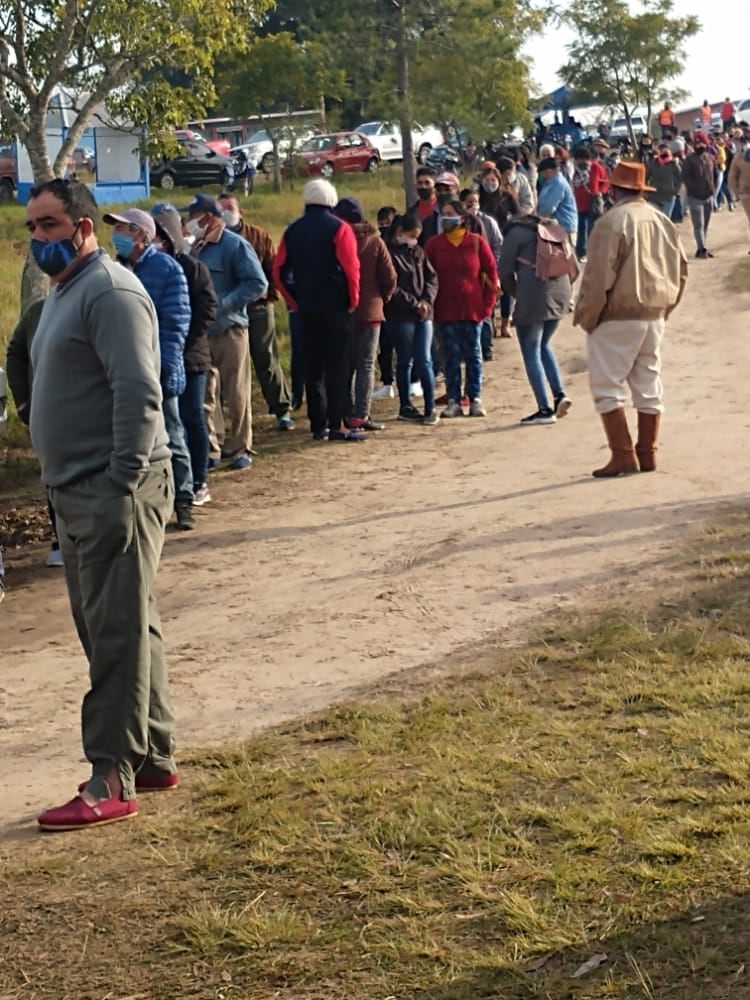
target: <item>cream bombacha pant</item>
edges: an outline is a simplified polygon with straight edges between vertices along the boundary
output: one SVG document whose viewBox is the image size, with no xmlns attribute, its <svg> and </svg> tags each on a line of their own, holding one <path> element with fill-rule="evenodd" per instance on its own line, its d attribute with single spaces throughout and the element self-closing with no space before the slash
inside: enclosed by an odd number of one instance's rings
<svg viewBox="0 0 750 1000">
<path fill-rule="evenodd" d="M 600 323 L 587 338 L 590 387 L 597 413 L 605 414 L 625 405 L 629 387 L 635 409 L 641 412 L 655 414 L 663 412 L 661 373 L 661 343 L 665 328 L 665 320 L 660 318 L 651 320 L 614 320 Z"/>
</svg>

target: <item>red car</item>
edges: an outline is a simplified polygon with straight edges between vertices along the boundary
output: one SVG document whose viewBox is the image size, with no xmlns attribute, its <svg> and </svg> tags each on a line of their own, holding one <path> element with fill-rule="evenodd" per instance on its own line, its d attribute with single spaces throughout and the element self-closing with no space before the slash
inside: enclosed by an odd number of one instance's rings
<svg viewBox="0 0 750 1000">
<path fill-rule="evenodd" d="M 302 175 L 320 175 L 328 179 L 336 173 L 363 171 L 373 173 L 377 171 L 379 164 L 379 152 L 364 135 L 356 132 L 340 132 L 331 134 L 317 135 L 306 141 L 298 150 L 295 159 L 296 172 Z"/>
</svg>

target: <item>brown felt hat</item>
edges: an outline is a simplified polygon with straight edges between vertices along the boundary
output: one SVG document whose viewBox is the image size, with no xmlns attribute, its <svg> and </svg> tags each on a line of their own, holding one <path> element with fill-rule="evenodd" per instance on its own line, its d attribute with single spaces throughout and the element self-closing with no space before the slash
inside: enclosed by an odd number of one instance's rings
<svg viewBox="0 0 750 1000">
<path fill-rule="evenodd" d="M 610 186 L 642 192 L 652 192 L 657 189 L 646 185 L 646 169 L 644 164 L 632 162 L 620 161 L 610 175 Z"/>
</svg>

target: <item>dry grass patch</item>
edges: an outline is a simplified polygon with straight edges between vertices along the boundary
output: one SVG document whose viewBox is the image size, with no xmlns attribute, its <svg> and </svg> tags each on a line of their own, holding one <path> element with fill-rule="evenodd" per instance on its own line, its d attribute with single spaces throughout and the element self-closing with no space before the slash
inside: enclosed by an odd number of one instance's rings
<svg viewBox="0 0 750 1000">
<path fill-rule="evenodd" d="M 521 650 L 476 649 L 467 654 L 465 674 L 430 683 L 407 677 L 409 697 L 349 704 L 228 751 L 197 755 L 185 765 L 186 787 L 175 795 L 145 801 L 138 821 L 93 834 L 38 840 L 11 853 L 0 880 L 0 996 L 65 1000 L 208 997 L 301 1000 L 423 1000 L 657 998 L 704 1000 L 750 996 L 747 962 L 750 813 L 750 588 L 744 568 L 750 563 L 747 518 L 740 513 L 709 535 L 695 560 L 701 578 L 691 598 L 673 600 L 657 594 L 652 613 L 618 612 L 557 624 Z"/>
</svg>

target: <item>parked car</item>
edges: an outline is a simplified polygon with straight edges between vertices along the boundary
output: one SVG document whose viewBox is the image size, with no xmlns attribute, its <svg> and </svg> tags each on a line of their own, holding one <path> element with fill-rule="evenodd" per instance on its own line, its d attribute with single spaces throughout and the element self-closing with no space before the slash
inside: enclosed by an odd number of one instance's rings
<svg viewBox="0 0 750 1000">
<path fill-rule="evenodd" d="M 300 175 L 320 175 L 328 179 L 335 173 L 364 171 L 373 173 L 377 171 L 379 164 L 379 153 L 366 137 L 356 132 L 340 132 L 314 136 L 302 145 L 297 153 L 293 167 Z"/>
<path fill-rule="evenodd" d="M 721 132 L 723 129 L 723 125 L 720 112 L 712 112 L 711 117 L 710 132 L 714 131 Z M 701 117 L 699 115 L 694 118 L 694 130 L 704 130 L 705 128 Z"/>
<path fill-rule="evenodd" d="M 184 152 L 170 161 L 166 159 L 149 165 L 150 185 L 170 190 L 177 186 L 200 186 L 214 184 L 230 189 L 234 183 L 235 172 L 233 160 L 229 157 L 218 153 L 204 143 L 192 139 L 178 138 Z"/>
<path fill-rule="evenodd" d="M 355 131 L 366 136 L 377 149 L 382 161 L 394 161 L 403 159 L 403 141 L 400 126 L 391 122 L 380 122 L 376 121 L 359 124 Z M 431 150 L 444 142 L 442 133 L 439 129 L 433 126 L 425 128 L 415 122 L 412 131 L 412 137 L 413 149 L 418 162 L 424 164 Z"/>
<path fill-rule="evenodd" d="M 230 149 L 230 155 L 234 156 L 241 151 L 246 154 L 248 160 L 256 169 L 268 174 L 272 172 L 274 163 L 273 143 L 267 131 L 264 129 L 252 134 L 245 143 Z M 306 141 L 314 135 L 313 130 L 305 129 L 298 131 L 290 127 L 285 127 L 282 131 L 282 136 L 279 142 L 279 153 L 285 158 L 292 149 L 298 149 Z"/>
<path fill-rule="evenodd" d="M 736 102 L 736 113 L 735 115 L 737 122 L 744 121 L 750 121 L 750 99 L 744 99 Z"/>
<path fill-rule="evenodd" d="M 0 201 L 8 201 L 15 198 L 17 190 L 17 166 L 15 145 L 13 141 L 0 140 Z"/>
<path fill-rule="evenodd" d="M 203 143 L 216 152 L 227 157 L 230 153 L 230 144 L 227 140 L 217 139 L 207 139 L 200 133 L 194 130 L 188 129 L 176 130 L 176 135 L 179 140 L 192 140 Z"/>
<path fill-rule="evenodd" d="M 85 170 L 94 173 L 96 169 L 96 158 L 95 149 L 88 147 L 79 147 L 74 150 L 71 159 L 71 169 L 76 171 L 81 170 Z"/>
<path fill-rule="evenodd" d="M 629 133 L 627 124 L 627 120 L 624 116 L 614 119 L 611 126 L 608 137 L 612 145 L 616 145 L 622 141 L 629 139 Z M 641 136 L 648 132 L 645 119 L 642 114 L 632 114 L 631 119 L 632 129 L 636 140 Z"/>
</svg>

